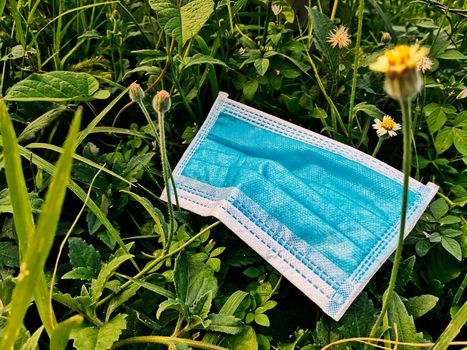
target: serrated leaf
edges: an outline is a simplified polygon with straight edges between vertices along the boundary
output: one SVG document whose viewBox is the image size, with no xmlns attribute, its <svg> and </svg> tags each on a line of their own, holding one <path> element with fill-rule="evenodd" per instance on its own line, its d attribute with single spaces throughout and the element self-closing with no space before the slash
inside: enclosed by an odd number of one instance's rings
<svg viewBox="0 0 467 350">
<path fill-rule="evenodd" d="M 39 101 L 59 102 L 72 101 L 88 101 L 92 99 L 92 95 L 99 89 L 99 83 L 93 76 L 87 73 L 79 72 L 57 71 L 47 72 L 49 73 L 40 74 L 34 73 L 25 79 L 13 85 L 3 100 L 12 101 L 22 101 L 26 102 Z"/>
<path fill-rule="evenodd" d="M 88 326 L 73 330 L 71 334 L 71 338 L 74 339 L 73 345 L 78 350 L 107 350 L 111 348 L 114 343 L 118 340 L 123 330 L 126 329 L 126 319 L 127 315 L 123 314 L 119 314 L 109 322 L 100 327 Z"/>
<path fill-rule="evenodd" d="M 211 56 L 198 53 L 194 55 L 185 59 L 184 62 L 184 67 L 185 69 L 191 66 L 196 65 L 210 64 L 215 65 L 219 65 L 228 68 L 228 65 L 224 62 Z"/>
<path fill-rule="evenodd" d="M 467 131 L 456 128 L 452 128 L 453 138 L 453 142 L 457 150 L 463 155 L 467 155 Z"/>
<path fill-rule="evenodd" d="M 113 275 L 116 269 L 124 262 L 132 257 L 132 255 L 124 254 L 125 255 L 118 256 L 111 260 L 110 262 L 103 264 L 98 275 L 97 279 L 92 280 L 91 287 L 91 293 L 93 300 L 98 301 L 103 293 L 105 286 L 107 282 Z"/>
<path fill-rule="evenodd" d="M 68 343 L 70 334 L 73 329 L 77 327 L 82 323 L 83 319 L 82 315 L 75 315 L 61 322 L 60 322 L 54 330 L 51 336 L 50 343 L 50 350 L 62 350 L 66 349 L 67 343 Z"/>
<path fill-rule="evenodd" d="M 424 315 L 434 308 L 438 302 L 439 298 L 433 295 L 426 294 L 428 295 L 422 295 L 410 298 L 408 300 L 406 303 L 407 311 L 412 315 L 414 319 L 416 319 Z"/>
<path fill-rule="evenodd" d="M 206 293 L 211 292 L 214 298 L 218 289 L 217 280 L 212 269 L 202 262 L 196 261 L 182 251 L 178 256 L 175 262 L 174 277 L 175 288 L 177 296 L 186 306 L 191 306 L 203 297 Z"/>
<path fill-rule="evenodd" d="M 417 343 L 424 342 L 423 334 L 421 332 L 417 332 L 415 326 L 414 322 L 413 317 L 409 315 L 406 309 L 399 296 L 395 293 L 393 293 L 389 301 L 388 312 L 389 325 L 396 324 L 398 329 L 398 341 L 403 342 L 408 342 Z M 415 350 L 420 348 L 409 346 L 401 346 L 397 348 L 399 348 L 402 350 Z M 393 333 L 393 340 L 394 338 L 394 330 Z"/>
<path fill-rule="evenodd" d="M 435 140 L 435 147 L 437 154 L 441 154 L 447 150 L 452 146 L 453 142 L 453 131 L 452 133 L 453 128 L 449 127 L 450 128 L 444 128 L 437 133 Z"/>
<path fill-rule="evenodd" d="M 186 42 L 197 34 L 208 20 L 214 10 L 214 2 L 211 0 L 194 0 L 184 5 L 180 8 L 177 7 L 177 2 L 172 0 L 149 0 L 149 4 L 153 10 L 155 10 L 158 15 L 159 19 L 161 25 L 168 34 L 176 39 L 182 47 Z"/>
<path fill-rule="evenodd" d="M 429 208 L 435 219 L 438 220 L 448 212 L 449 208 L 445 200 L 441 198 L 439 198 L 432 203 Z"/>
<path fill-rule="evenodd" d="M 14 244 L 11 242 L 0 242 L 0 268 L 5 267 L 3 266 L 14 267 L 19 267 L 19 257 L 18 246 Z"/>
<path fill-rule="evenodd" d="M 82 268 L 79 270 L 88 270 L 90 278 L 96 277 L 100 269 L 102 263 L 100 254 L 92 245 L 88 245 L 83 239 L 76 237 L 71 237 L 68 241 L 69 252 L 68 254 L 70 261 L 74 268 Z M 81 275 L 84 271 L 80 271 Z"/>
<path fill-rule="evenodd" d="M 447 251 L 458 260 L 462 262 L 462 249 L 458 241 L 453 238 L 443 236 L 441 239 L 441 244 L 446 251 Z"/>
<path fill-rule="evenodd" d="M 216 332 L 220 332 L 230 334 L 237 334 L 242 331 L 244 327 L 243 323 L 240 319 L 230 315 L 229 316 L 220 314 L 212 314 L 208 316 L 211 322 L 207 328 L 208 330 Z"/>
<path fill-rule="evenodd" d="M 313 10 L 309 7 L 307 7 L 308 12 L 311 20 L 313 33 L 313 42 L 315 43 L 316 47 L 324 56 L 327 59 L 326 64 L 330 71 L 334 71 L 337 67 L 337 49 L 331 47 L 329 43 L 327 42 L 329 33 L 333 27 L 333 25 L 329 18 L 323 13 L 317 10 Z"/>
</svg>

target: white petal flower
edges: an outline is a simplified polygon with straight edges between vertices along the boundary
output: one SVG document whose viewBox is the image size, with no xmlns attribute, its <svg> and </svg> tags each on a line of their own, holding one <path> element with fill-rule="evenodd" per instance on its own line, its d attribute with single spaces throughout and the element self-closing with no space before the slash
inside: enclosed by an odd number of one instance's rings
<svg viewBox="0 0 467 350">
<path fill-rule="evenodd" d="M 397 135 L 396 131 L 401 129 L 401 125 L 400 124 L 395 122 L 393 118 L 387 115 L 383 116 L 383 120 L 377 119 L 374 120 L 373 128 L 375 129 L 378 136 L 381 137 L 387 134 L 390 137 L 395 136 Z"/>
<path fill-rule="evenodd" d="M 274 15 L 277 16 L 281 13 L 282 9 L 282 7 L 281 6 L 277 4 L 273 4 L 271 7 L 271 9 Z"/>
</svg>

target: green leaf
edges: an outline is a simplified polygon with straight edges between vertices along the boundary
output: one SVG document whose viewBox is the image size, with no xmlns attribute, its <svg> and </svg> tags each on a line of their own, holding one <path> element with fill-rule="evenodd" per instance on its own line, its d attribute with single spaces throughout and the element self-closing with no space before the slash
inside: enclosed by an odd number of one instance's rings
<svg viewBox="0 0 467 350">
<path fill-rule="evenodd" d="M 434 308 L 438 302 L 439 298 L 433 295 L 426 294 L 428 295 L 422 295 L 410 298 L 408 300 L 406 303 L 407 311 L 412 315 L 414 319 L 416 319 L 424 315 Z"/>
<path fill-rule="evenodd" d="M 176 295 L 164 288 L 155 284 L 150 283 L 136 279 L 123 275 L 120 276 L 127 278 L 133 282 L 133 283 L 142 287 L 155 293 L 166 297 L 170 299 L 175 299 Z"/>
<path fill-rule="evenodd" d="M 69 340 L 70 334 L 72 330 L 80 325 L 83 321 L 83 317 L 80 315 L 75 315 L 61 322 L 60 322 L 54 330 L 51 336 L 50 343 L 50 350 L 65 350 L 67 346 Z"/>
<path fill-rule="evenodd" d="M 329 33 L 332 29 L 333 25 L 329 18 L 323 13 L 317 10 L 312 10 L 308 7 L 307 7 L 310 17 L 312 26 L 313 34 L 313 41 L 317 48 L 324 56 L 327 59 L 326 64 L 330 71 L 334 71 L 337 67 L 337 49 L 330 46 L 331 45 L 327 42 Z"/>
<path fill-rule="evenodd" d="M 338 329 L 344 338 L 363 336 L 363 337 L 368 335 L 373 325 L 377 318 L 376 309 L 366 293 L 361 293 L 352 304 L 348 311 L 344 315 L 340 323 L 343 324 Z M 363 349 L 363 346 L 355 346 L 359 349 Z M 365 318 L 361 316 L 365 314 Z"/>
<path fill-rule="evenodd" d="M 457 50 L 451 49 L 453 50 L 448 50 L 442 53 L 435 58 L 441 59 L 452 60 L 462 60 L 467 58 L 465 55 Z"/>
<path fill-rule="evenodd" d="M 32 336 L 21 346 L 21 350 L 34 350 L 38 349 L 38 342 L 44 328 L 42 325 L 40 328 L 36 330 Z"/>
<path fill-rule="evenodd" d="M 449 128 L 444 128 L 437 133 L 435 140 L 435 147 L 437 154 L 441 154 L 447 150 L 452 146 L 453 142 L 453 129 L 455 128 L 447 127 Z"/>
<path fill-rule="evenodd" d="M 442 107 L 438 105 L 433 111 L 432 109 L 428 115 L 427 113 L 427 123 L 430 134 L 432 135 L 442 128 L 446 122 L 447 120 L 446 114 L 443 107 Z"/>
<path fill-rule="evenodd" d="M 250 80 L 244 84 L 243 89 L 243 93 L 246 99 L 248 100 L 252 100 L 258 89 L 259 85 L 257 81 L 258 80 Z"/>
<path fill-rule="evenodd" d="M 175 262 L 174 277 L 175 288 L 177 296 L 187 307 L 194 304 L 207 293 L 211 292 L 214 298 L 218 289 L 217 280 L 212 269 L 205 264 L 199 261 L 195 261 L 185 253 L 181 252 L 178 256 Z"/>
<path fill-rule="evenodd" d="M 265 58 L 259 58 L 254 61 L 254 66 L 259 75 L 262 76 L 266 73 L 269 66 L 269 59 Z"/>
<path fill-rule="evenodd" d="M 16 268 L 14 267 L 19 267 L 19 260 L 18 247 L 14 244 L 11 242 L 0 242 L 0 268 L 1 268 L 5 266 Z"/>
<path fill-rule="evenodd" d="M 130 299 L 132 297 L 137 293 L 141 286 L 136 284 L 131 284 L 131 285 L 109 301 L 108 304 L 106 311 L 105 321 L 108 322 L 112 313 L 120 306 Z"/>
<path fill-rule="evenodd" d="M 255 314 L 254 319 L 255 323 L 257 323 L 257 324 L 265 327 L 269 327 L 270 325 L 270 321 L 267 315 L 259 313 L 260 314 Z"/>
<path fill-rule="evenodd" d="M 214 10 L 214 2 L 211 0 L 194 0 L 184 5 L 180 8 L 177 7 L 177 1 L 171 0 L 149 0 L 149 4 L 153 10 L 155 10 L 158 16 L 160 24 L 167 33 L 176 39 L 181 46 L 182 46 L 199 32 L 211 15 Z"/>
<path fill-rule="evenodd" d="M 443 198 L 439 198 L 432 203 L 429 208 L 435 219 L 438 220 L 448 212 L 449 208 L 446 202 Z"/>
<path fill-rule="evenodd" d="M 395 293 L 393 293 L 389 301 L 388 311 L 389 325 L 393 325 L 394 323 L 397 325 L 398 333 L 398 341 L 403 342 L 416 342 L 414 343 L 424 342 L 423 333 L 417 333 L 414 322 L 413 317 L 409 315 L 406 309 L 399 296 Z M 420 348 L 408 346 L 400 346 L 399 348 L 402 350 L 415 350 Z M 395 339 L 394 330 L 393 335 L 392 339 Z"/>
<path fill-rule="evenodd" d="M 224 62 L 211 56 L 198 53 L 194 55 L 185 59 L 184 62 L 184 66 L 183 68 L 185 69 L 191 66 L 205 64 L 218 65 L 222 66 L 226 68 L 229 68 L 227 64 Z"/>
<path fill-rule="evenodd" d="M 258 344 L 255 331 L 251 326 L 247 326 L 240 334 L 226 336 L 220 345 L 227 348 L 231 350 L 258 350 Z"/>
<path fill-rule="evenodd" d="M 126 329 L 126 320 L 127 315 L 123 314 L 119 314 L 109 322 L 100 327 L 88 326 L 75 329 L 71 332 L 71 338 L 74 339 L 73 345 L 78 350 L 108 350 L 119 338 L 123 330 Z"/>
<path fill-rule="evenodd" d="M 70 262 L 74 268 L 81 268 L 89 273 L 89 279 L 95 278 L 98 274 L 102 263 L 100 254 L 92 245 L 88 245 L 85 241 L 80 238 L 76 237 L 71 237 L 68 241 Z"/>
<path fill-rule="evenodd" d="M 365 102 L 363 102 L 356 105 L 355 106 L 353 110 L 353 115 L 355 115 L 360 111 L 364 113 L 373 118 L 383 119 L 382 118 L 385 114 L 376 106 L 372 104 L 369 104 Z"/>
<path fill-rule="evenodd" d="M 457 259 L 457 260 L 462 261 L 462 250 L 460 245 L 458 241 L 453 238 L 443 236 L 441 239 L 441 244 L 446 251 L 447 251 Z"/>
<path fill-rule="evenodd" d="M 133 256 L 125 253 L 124 255 L 118 256 L 114 258 L 109 262 L 102 265 L 97 279 L 92 280 L 91 287 L 91 293 L 93 300 L 98 301 L 103 293 L 105 286 L 107 282 L 113 275 L 117 268 L 124 262 Z"/>
<path fill-rule="evenodd" d="M 448 225 L 457 223 L 461 221 L 460 217 L 451 215 L 447 215 L 443 217 L 438 221 L 441 225 Z"/>
<path fill-rule="evenodd" d="M 64 112 L 69 108 L 65 106 L 60 106 L 56 108 L 51 109 L 34 120 L 27 125 L 26 127 L 18 137 L 18 142 L 21 143 L 29 140 L 35 136 L 37 132 L 42 130 L 49 125 L 55 120 Z"/>
<path fill-rule="evenodd" d="M 13 205 L 11 201 L 10 194 L 8 188 L 6 188 L 0 191 L 0 213 L 12 213 L 13 215 Z M 40 208 L 43 202 L 42 200 L 37 193 L 31 192 L 33 193 L 29 193 L 29 197 L 30 209 L 31 209 L 33 213 L 38 213 L 40 212 Z"/>
<path fill-rule="evenodd" d="M 457 150 L 463 155 L 467 155 L 467 131 L 456 128 L 452 128 L 453 138 L 453 142 Z"/>
<path fill-rule="evenodd" d="M 211 322 L 207 328 L 208 330 L 216 332 L 220 332 L 228 334 L 237 334 L 242 331 L 244 327 L 243 323 L 240 319 L 230 315 L 229 316 L 220 314 L 212 314 L 208 316 Z"/>
<path fill-rule="evenodd" d="M 33 73 L 30 76 L 14 85 L 3 99 L 9 101 L 22 101 L 26 102 L 41 101 L 57 102 L 72 101 L 88 101 L 92 99 L 92 95 L 99 89 L 99 83 L 93 76 L 87 73 L 62 71 L 52 71 L 52 72 L 41 74 Z"/>
</svg>

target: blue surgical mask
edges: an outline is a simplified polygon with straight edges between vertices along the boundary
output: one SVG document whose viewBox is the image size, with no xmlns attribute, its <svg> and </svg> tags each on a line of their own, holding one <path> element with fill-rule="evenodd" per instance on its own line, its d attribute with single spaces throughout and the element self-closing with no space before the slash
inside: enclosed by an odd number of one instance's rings
<svg viewBox="0 0 467 350">
<path fill-rule="evenodd" d="M 397 246 L 399 230 L 403 176 L 401 172 L 378 160 L 353 148 L 227 98 L 227 94 L 221 93 L 215 102 L 205 122 L 174 170 L 174 176 L 181 207 L 203 216 L 214 216 L 220 220 L 334 319 L 338 320 Z M 411 178 L 409 191 L 406 235 L 410 232 L 437 191 L 437 186 L 431 183 L 425 185 Z"/>
</svg>

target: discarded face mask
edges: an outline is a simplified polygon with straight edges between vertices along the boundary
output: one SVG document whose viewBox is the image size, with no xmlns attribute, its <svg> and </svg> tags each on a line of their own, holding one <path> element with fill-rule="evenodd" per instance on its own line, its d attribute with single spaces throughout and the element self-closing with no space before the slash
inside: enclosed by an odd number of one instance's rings
<svg viewBox="0 0 467 350">
<path fill-rule="evenodd" d="M 180 205 L 186 209 L 203 216 L 214 216 L 220 220 L 335 320 L 339 320 L 370 279 L 396 248 L 399 234 L 403 176 L 401 172 L 378 160 L 353 148 L 227 98 L 226 93 L 221 93 L 215 102 L 205 122 L 177 165 L 173 173 Z M 410 232 L 439 188 L 431 183 L 425 185 L 410 178 L 406 231 L 406 235 Z M 165 189 L 162 197 L 166 199 L 167 194 Z"/>
</svg>

